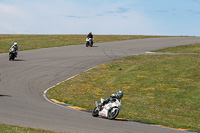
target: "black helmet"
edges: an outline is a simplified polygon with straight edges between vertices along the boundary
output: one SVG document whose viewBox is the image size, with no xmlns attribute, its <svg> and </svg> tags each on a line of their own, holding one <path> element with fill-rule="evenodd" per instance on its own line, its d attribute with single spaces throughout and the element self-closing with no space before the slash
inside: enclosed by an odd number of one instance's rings
<svg viewBox="0 0 200 133">
<path fill-rule="evenodd" d="M 117 96 L 120 100 L 123 96 L 123 92 L 122 91 L 118 91 L 117 94 Z"/>
</svg>

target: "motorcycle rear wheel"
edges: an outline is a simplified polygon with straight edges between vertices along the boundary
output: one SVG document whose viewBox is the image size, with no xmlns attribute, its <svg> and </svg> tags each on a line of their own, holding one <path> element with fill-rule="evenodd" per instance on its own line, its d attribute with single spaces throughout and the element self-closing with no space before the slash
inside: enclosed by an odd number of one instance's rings
<svg viewBox="0 0 200 133">
<path fill-rule="evenodd" d="M 92 112 L 92 116 L 94 117 L 98 117 L 99 116 L 99 112 L 97 108 L 98 107 L 95 107 Z"/>
<path fill-rule="evenodd" d="M 108 112 L 108 119 L 112 120 L 116 118 L 117 117 L 119 113 L 119 109 L 115 107 L 113 108 L 111 108 Z M 113 110 L 114 110 L 114 111 L 113 112 Z"/>
</svg>

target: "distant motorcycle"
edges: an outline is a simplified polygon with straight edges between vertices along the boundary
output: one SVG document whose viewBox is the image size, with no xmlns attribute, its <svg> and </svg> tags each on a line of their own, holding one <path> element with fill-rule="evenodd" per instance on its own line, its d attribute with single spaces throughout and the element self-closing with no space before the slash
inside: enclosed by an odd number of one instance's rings
<svg viewBox="0 0 200 133">
<path fill-rule="evenodd" d="M 93 46 L 92 41 L 93 40 L 95 39 L 93 38 L 88 38 L 87 36 L 86 41 L 86 47 L 90 46 L 91 48 Z"/>
<path fill-rule="evenodd" d="M 110 100 L 110 102 L 106 104 L 102 107 L 104 109 L 100 110 L 99 107 L 98 103 L 96 100 L 95 103 L 96 107 L 94 108 L 92 112 L 92 116 L 95 117 L 101 116 L 106 117 L 111 120 L 116 118 L 121 110 L 122 109 L 122 105 L 120 101 L 118 100 L 114 101 L 116 102 L 111 102 Z M 101 103 L 103 103 L 104 99 L 101 98 Z"/>
<path fill-rule="evenodd" d="M 16 57 L 17 53 L 14 48 L 11 48 L 9 51 L 9 60 L 14 60 Z"/>
</svg>

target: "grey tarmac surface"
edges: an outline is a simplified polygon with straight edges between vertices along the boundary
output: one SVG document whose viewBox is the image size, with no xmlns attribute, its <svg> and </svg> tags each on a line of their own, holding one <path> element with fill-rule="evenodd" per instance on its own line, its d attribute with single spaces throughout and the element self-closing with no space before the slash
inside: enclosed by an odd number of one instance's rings
<svg viewBox="0 0 200 133">
<path fill-rule="evenodd" d="M 74 133 L 150 133 L 179 133 L 190 132 L 188 131 L 182 131 L 138 122 L 130 122 L 119 120 L 109 120 L 101 118 L 95 118 L 89 113 L 75 110 L 65 107 L 61 107 L 51 103 L 44 99 L 43 94 L 46 89 L 66 79 L 93 67 L 97 66 L 115 59 L 131 55 L 142 54 L 148 51 L 163 48 L 196 43 L 200 43 L 200 37 L 171 37 L 167 38 L 160 38 L 144 39 L 123 41 L 93 44 L 95 46 L 86 48 L 84 45 L 60 47 L 26 51 L 19 52 L 18 58 L 14 61 L 8 61 L 8 54 L 0 54 L 0 76 L 1 80 L 0 85 L 0 123 L 10 124 L 57 131 Z M 20 48 L 20 41 L 19 46 Z"/>
</svg>

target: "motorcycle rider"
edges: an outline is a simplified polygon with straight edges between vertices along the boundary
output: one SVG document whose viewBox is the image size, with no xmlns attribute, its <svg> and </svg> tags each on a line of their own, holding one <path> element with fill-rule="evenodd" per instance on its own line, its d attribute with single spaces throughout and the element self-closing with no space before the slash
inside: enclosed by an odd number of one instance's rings
<svg viewBox="0 0 200 133">
<path fill-rule="evenodd" d="M 117 94 L 112 94 L 110 97 L 103 101 L 103 103 L 99 105 L 99 108 L 100 112 L 103 108 L 102 107 L 106 104 L 111 101 L 111 102 L 115 102 L 117 98 L 119 101 L 121 100 L 123 96 L 123 92 L 122 91 L 118 91 Z"/>
<path fill-rule="evenodd" d="M 18 45 L 16 41 L 9 50 L 11 53 L 12 48 L 14 48 L 14 50 L 16 53 L 15 57 L 16 56 L 17 58 L 18 50 Z"/>
<path fill-rule="evenodd" d="M 87 34 L 87 38 L 91 38 L 91 44 L 93 44 L 93 36 L 92 32 L 89 32 L 88 36 Z"/>
</svg>

